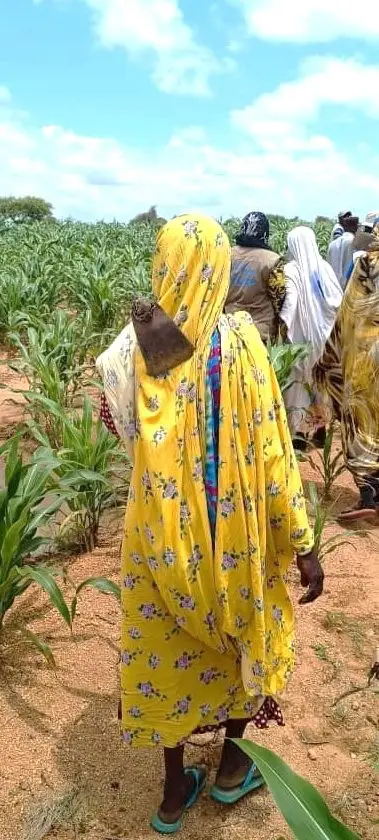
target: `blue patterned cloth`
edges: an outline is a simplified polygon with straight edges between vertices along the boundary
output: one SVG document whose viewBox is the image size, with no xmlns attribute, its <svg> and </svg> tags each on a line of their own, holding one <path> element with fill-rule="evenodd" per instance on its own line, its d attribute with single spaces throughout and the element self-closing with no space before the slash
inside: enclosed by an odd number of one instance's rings
<svg viewBox="0 0 379 840">
<path fill-rule="evenodd" d="M 208 511 L 213 543 L 214 545 L 216 524 L 218 495 L 218 461 L 219 439 L 221 371 L 221 341 L 219 331 L 217 327 L 212 336 L 210 353 L 207 365 L 206 376 L 206 399 L 205 406 L 206 440 L 205 481 Z"/>
</svg>

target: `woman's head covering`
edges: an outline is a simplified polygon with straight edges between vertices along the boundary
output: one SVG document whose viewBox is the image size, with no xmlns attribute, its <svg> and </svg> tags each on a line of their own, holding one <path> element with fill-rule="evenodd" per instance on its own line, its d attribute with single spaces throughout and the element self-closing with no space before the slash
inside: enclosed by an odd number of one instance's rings
<svg viewBox="0 0 379 840">
<path fill-rule="evenodd" d="M 354 236 L 352 233 L 347 233 L 343 232 L 343 235 L 332 241 L 329 246 L 327 259 L 334 271 L 343 291 L 347 284 L 347 273 L 353 257 L 354 247 L 353 248 Z"/>
<path fill-rule="evenodd" d="M 331 242 L 333 241 L 344 234 L 344 229 L 342 225 L 340 224 L 335 224 L 332 230 L 331 237 Z"/>
<path fill-rule="evenodd" d="M 153 265 L 152 285 L 154 294 L 163 310 L 172 318 L 190 342 L 197 348 L 209 344 L 211 334 L 223 309 L 229 288 L 230 276 L 231 250 L 228 237 L 217 222 L 200 214 L 187 214 L 178 216 L 166 224 L 158 235 Z"/>
<path fill-rule="evenodd" d="M 364 224 L 364 228 L 368 230 L 368 231 L 372 231 L 378 223 L 379 221 L 379 211 L 372 211 L 367 214 L 363 224 Z"/>
<path fill-rule="evenodd" d="M 287 326 L 288 336 L 291 342 L 308 342 L 312 348 L 306 362 L 309 372 L 320 357 L 325 343 L 331 332 L 342 298 L 342 290 L 333 269 L 319 254 L 315 235 L 312 229 L 305 226 L 298 226 L 288 234 L 288 249 L 290 261 L 285 267 L 285 274 L 287 281 L 287 295 L 281 315 Z"/>
<path fill-rule="evenodd" d="M 257 211 L 253 211 L 244 217 L 240 230 L 236 238 L 236 244 L 245 247 L 268 249 L 269 235 L 269 222 L 264 213 Z"/>
</svg>

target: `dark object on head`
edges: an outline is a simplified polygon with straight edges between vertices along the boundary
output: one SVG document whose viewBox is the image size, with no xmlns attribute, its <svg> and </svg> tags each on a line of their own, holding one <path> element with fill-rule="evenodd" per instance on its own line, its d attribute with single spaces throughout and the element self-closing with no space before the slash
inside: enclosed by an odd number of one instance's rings
<svg viewBox="0 0 379 840">
<path fill-rule="evenodd" d="M 359 217 L 355 216 L 349 211 L 346 211 L 339 213 L 338 218 L 339 222 L 343 227 L 345 232 L 353 233 L 354 235 L 357 231 L 359 226 Z"/>
<path fill-rule="evenodd" d="M 353 251 L 362 251 L 366 252 L 372 249 L 372 247 L 375 243 L 376 238 L 373 230 L 369 229 L 359 229 L 355 235 L 353 242 Z"/>
<path fill-rule="evenodd" d="M 146 298 L 139 298 L 133 303 L 132 312 L 132 319 L 139 347 L 145 362 L 148 375 L 157 376 L 164 374 L 183 363 L 191 358 L 194 352 L 194 347 L 172 320 L 159 305 Z"/>
<path fill-rule="evenodd" d="M 262 212 L 254 211 L 244 217 L 240 230 L 236 238 L 236 244 L 242 247 L 249 247 L 254 248 L 269 249 L 269 222 L 266 216 Z"/>
<path fill-rule="evenodd" d="M 345 210 L 346 211 L 341 211 L 338 215 L 338 220 L 340 224 L 343 224 L 343 220 L 348 219 L 346 218 L 351 218 L 353 214 L 352 213 L 351 211 Z"/>
</svg>

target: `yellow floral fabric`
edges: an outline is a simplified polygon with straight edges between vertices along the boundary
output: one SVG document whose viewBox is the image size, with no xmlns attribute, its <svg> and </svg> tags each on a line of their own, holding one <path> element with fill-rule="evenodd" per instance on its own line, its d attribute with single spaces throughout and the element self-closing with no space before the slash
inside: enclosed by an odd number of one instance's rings
<svg viewBox="0 0 379 840">
<path fill-rule="evenodd" d="M 158 379 L 148 376 L 139 349 L 135 360 L 136 418 L 135 460 L 125 523 L 122 572 L 122 648 L 121 657 L 122 725 L 125 741 L 138 747 L 157 743 L 172 748 L 198 728 L 222 724 L 228 719 L 254 716 L 265 697 L 282 691 L 294 665 L 293 610 L 284 578 L 295 551 L 311 549 L 314 539 L 307 520 L 301 482 L 288 431 L 287 420 L 276 378 L 258 333 L 247 313 L 228 317 L 221 315 L 229 286 L 230 250 L 226 235 L 215 221 L 193 215 L 174 218 L 159 234 L 153 269 L 153 288 L 160 304 L 196 348 L 192 359 Z M 212 333 L 217 326 L 220 331 L 222 352 L 217 525 L 213 552 L 204 481 L 205 420 L 205 374 Z"/>
<path fill-rule="evenodd" d="M 331 397 L 335 415 L 341 422 L 343 449 L 346 462 L 358 485 L 365 485 L 370 477 L 377 480 L 379 473 L 379 248 L 379 227 L 377 225 L 372 249 L 360 257 L 347 287 L 334 329 L 326 345 L 324 353 L 315 370 L 317 385 Z"/>
<path fill-rule="evenodd" d="M 267 290 L 276 316 L 278 320 L 278 334 L 279 332 L 279 320 L 280 314 L 286 295 L 286 280 L 284 272 L 284 260 L 280 259 L 279 263 L 270 272 L 267 282 Z"/>
</svg>

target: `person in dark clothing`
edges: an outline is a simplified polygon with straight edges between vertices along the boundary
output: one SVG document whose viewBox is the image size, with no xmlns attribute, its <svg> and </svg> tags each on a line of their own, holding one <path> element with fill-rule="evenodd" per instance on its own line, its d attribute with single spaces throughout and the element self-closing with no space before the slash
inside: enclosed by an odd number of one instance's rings
<svg viewBox="0 0 379 840">
<path fill-rule="evenodd" d="M 246 215 L 236 239 L 236 245 L 232 250 L 232 263 L 230 288 L 226 304 L 226 312 L 230 314 L 243 310 L 250 314 L 264 342 L 275 339 L 278 335 L 280 310 L 284 300 L 286 291 L 286 285 L 280 256 L 269 248 L 269 221 L 263 213 L 255 211 Z"/>
</svg>

